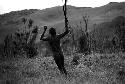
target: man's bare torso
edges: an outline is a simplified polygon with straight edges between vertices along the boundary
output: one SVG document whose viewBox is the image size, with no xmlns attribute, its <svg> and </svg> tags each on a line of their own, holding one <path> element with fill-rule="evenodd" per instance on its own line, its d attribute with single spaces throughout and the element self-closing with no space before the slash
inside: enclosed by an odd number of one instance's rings
<svg viewBox="0 0 125 84">
<path fill-rule="evenodd" d="M 52 53 L 58 53 L 63 52 L 61 50 L 60 43 L 60 39 L 57 34 L 55 37 L 50 36 L 48 42 L 52 51 L 54 52 Z"/>
</svg>

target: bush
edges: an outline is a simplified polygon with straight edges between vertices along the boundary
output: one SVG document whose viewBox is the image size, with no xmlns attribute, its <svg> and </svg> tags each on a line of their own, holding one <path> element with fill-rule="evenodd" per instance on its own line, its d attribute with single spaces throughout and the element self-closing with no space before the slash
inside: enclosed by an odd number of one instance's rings
<svg viewBox="0 0 125 84">
<path fill-rule="evenodd" d="M 78 39 L 79 41 L 78 40 L 79 44 L 78 42 L 79 46 L 79 52 L 86 54 L 87 54 L 89 50 L 88 39 L 88 38 L 86 34 L 84 34 Z"/>
<path fill-rule="evenodd" d="M 35 45 L 36 35 L 37 37 L 38 31 L 38 27 L 36 26 L 31 30 L 32 29 L 27 30 L 25 27 L 23 31 L 20 30 L 16 32 L 13 34 L 7 35 L 4 41 L 4 50 L 3 54 L 5 58 L 11 57 L 10 58 L 14 57 L 18 55 L 23 56 L 28 56 L 26 57 L 31 58 L 37 55 L 38 54 L 37 49 Z M 32 26 L 31 24 L 30 28 Z"/>
</svg>

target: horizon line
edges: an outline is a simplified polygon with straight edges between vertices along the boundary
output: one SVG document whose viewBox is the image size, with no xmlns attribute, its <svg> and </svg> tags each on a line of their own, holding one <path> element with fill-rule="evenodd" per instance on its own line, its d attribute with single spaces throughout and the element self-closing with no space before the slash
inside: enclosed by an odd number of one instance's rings
<svg viewBox="0 0 125 84">
<path fill-rule="evenodd" d="M 64 5 L 58 5 L 56 6 L 51 7 L 40 9 L 33 8 L 29 9 L 24 9 L 11 11 L 3 13 L 0 13 L 0 15 L 3 15 L 8 14 L 12 12 L 17 12 L 25 10 L 41 10 L 52 9 L 50 8 L 60 7 Z M 80 6 L 68 5 L 66 6 L 70 6 L 78 8 L 95 8 L 100 7 L 113 3 L 121 3 L 125 2 L 125 1 L 121 1 L 123 2 L 110 2 L 104 5 L 100 6 L 93 7 L 87 6 L 83 6 L 85 7 Z"/>
</svg>

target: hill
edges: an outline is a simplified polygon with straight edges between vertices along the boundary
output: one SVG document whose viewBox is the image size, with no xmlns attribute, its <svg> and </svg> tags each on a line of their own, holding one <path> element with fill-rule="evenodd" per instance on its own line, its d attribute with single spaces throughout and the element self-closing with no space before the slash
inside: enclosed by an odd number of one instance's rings
<svg viewBox="0 0 125 84">
<path fill-rule="evenodd" d="M 29 10 L 25 10 L 12 12 L 2 15 L 0 15 L 0 39 L 1 37 L 0 43 L 1 43 L 7 34 L 15 32 L 17 29 L 23 27 L 23 23 L 22 25 L 21 20 L 24 16 L 26 18 L 30 18 L 34 20 L 34 25 L 38 25 L 40 27 L 44 25 L 48 25 L 50 27 L 54 27 L 56 28 L 58 32 L 62 32 L 64 28 L 64 18 L 62 8 L 61 6 L 56 6 L 58 7 L 49 8 L 42 10 L 33 9 Z M 93 28 L 93 24 L 99 24 L 104 22 L 108 22 L 112 21 L 112 19 L 118 16 L 125 16 L 125 2 L 118 3 L 116 2 L 112 2 L 108 4 L 100 7 L 91 8 L 89 7 L 80 7 L 68 6 L 68 16 L 69 22 L 72 27 L 73 25 L 75 29 L 76 28 L 78 27 L 75 25 L 79 25 L 80 21 L 82 22 L 83 27 L 84 29 L 84 23 L 82 19 L 83 15 L 88 15 L 89 17 L 89 30 L 92 30 Z M 40 33 L 41 33 L 42 29 L 41 29 Z"/>
</svg>

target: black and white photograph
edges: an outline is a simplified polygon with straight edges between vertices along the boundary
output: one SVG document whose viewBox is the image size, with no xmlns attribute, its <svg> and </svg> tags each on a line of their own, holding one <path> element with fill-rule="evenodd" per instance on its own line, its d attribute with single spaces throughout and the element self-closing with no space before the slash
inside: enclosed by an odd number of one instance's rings
<svg viewBox="0 0 125 84">
<path fill-rule="evenodd" d="M 0 84 L 125 84 L 125 0 L 0 0 Z"/>
</svg>

